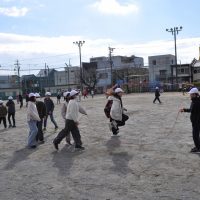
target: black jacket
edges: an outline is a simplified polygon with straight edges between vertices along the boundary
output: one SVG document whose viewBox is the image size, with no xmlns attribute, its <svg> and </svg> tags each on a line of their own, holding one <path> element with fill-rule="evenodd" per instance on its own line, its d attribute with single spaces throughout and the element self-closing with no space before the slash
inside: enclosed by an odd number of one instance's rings
<svg viewBox="0 0 200 200">
<path fill-rule="evenodd" d="M 7 101 L 6 105 L 8 108 L 8 113 L 12 114 L 15 113 L 15 104 L 13 100 L 8 100 L 8 103 Z"/>
<path fill-rule="evenodd" d="M 45 104 L 41 101 L 36 101 L 36 105 L 38 112 L 40 118 L 42 119 L 48 114 L 46 112 L 46 108 Z"/>
<path fill-rule="evenodd" d="M 193 125 L 194 124 L 199 124 L 200 126 L 200 98 L 199 96 L 197 97 L 192 98 L 192 101 L 189 109 L 184 108 L 184 112 L 188 112 L 192 113 L 190 115 L 190 119 Z"/>
<path fill-rule="evenodd" d="M 47 98 L 45 98 L 44 101 L 46 107 L 47 113 L 48 115 L 49 112 L 53 112 L 54 108 L 54 104 L 52 100 L 53 99 Z"/>
<path fill-rule="evenodd" d="M 155 92 L 155 97 L 159 97 L 160 95 L 160 93 L 158 89 L 156 89 Z"/>
</svg>

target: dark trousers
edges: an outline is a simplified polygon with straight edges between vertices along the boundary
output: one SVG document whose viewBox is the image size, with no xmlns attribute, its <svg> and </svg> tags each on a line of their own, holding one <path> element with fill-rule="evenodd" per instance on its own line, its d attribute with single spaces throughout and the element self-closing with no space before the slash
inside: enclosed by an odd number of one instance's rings
<svg viewBox="0 0 200 200">
<path fill-rule="evenodd" d="M 122 114 L 122 121 L 114 120 L 117 124 L 117 129 L 115 130 L 119 130 L 118 126 L 119 127 L 120 126 L 124 126 L 126 121 L 130 118 L 126 115 L 124 114 Z M 110 121 L 113 121 L 112 117 L 111 119 L 110 117 Z"/>
<path fill-rule="evenodd" d="M 60 131 L 57 136 L 54 140 L 55 143 L 59 144 L 63 139 L 63 138 L 67 137 L 70 133 L 71 132 L 73 138 L 76 146 L 81 146 L 82 144 L 80 133 L 78 127 L 73 120 L 71 120 L 67 119 L 65 122 L 65 128 Z"/>
<path fill-rule="evenodd" d="M 38 141 L 43 141 L 44 139 L 42 127 L 43 123 L 43 119 L 40 120 L 42 121 L 37 121 L 37 126 L 38 130 L 36 138 L 36 142 L 37 141 L 40 140 Z"/>
<path fill-rule="evenodd" d="M 53 115 L 53 113 L 52 113 L 48 115 L 47 115 L 45 120 L 44 121 L 44 127 L 45 129 L 47 125 L 47 121 L 49 115 L 50 116 L 51 122 L 55 125 L 53 126 L 58 127 Z"/>
<path fill-rule="evenodd" d="M 160 104 L 161 102 L 159 98 L 159 96 L 156 96 L 153 102 L 154 104 L 156 100 L 158 100 Z"/>
<path fill-rule="evenodd" d="M 2 120 L 3 121 L 4 127 L 5 128 L 7 128 L 6 119 L 6 117 L 0 117 L 0 125 Z"/>
<path fill-rule="evenodd" d="M 200 124 L 192 124 L 192 127 L 193 139 L 195 146 L 197 149 L 200 149 L 200 140 L 199 136 L 200 130 Z"/>
<path fill-rule="evenodd" d="M 15 113 L 8 113 L 8 119 L 9 125 L 11 125 L 12 127 L 11 119 L 10 119 L 12 116 L 13 126 L 16 126 L 15 125 Z"/>
<path fill-rule="evenodd" d="M 24 100 L 20 101 L 20 108 L 24 107 L 23 106 L 23 101 Z"/>
</svg>

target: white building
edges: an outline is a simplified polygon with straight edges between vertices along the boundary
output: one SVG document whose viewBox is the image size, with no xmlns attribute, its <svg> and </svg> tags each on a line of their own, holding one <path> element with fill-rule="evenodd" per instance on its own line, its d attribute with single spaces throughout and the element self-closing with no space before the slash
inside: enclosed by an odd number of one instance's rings
<svg viewBox="0 0 200 200">
<path fill-rule="evenodd" d="M 62 89 L 73 88 L 77 88 L 80 82 L 80 68 L 78 67 L 65 67 L 65 71 L 56 71 L 54 74 L 54 80 L 55 84 L 54 84 L 57 89 Z"/>
<path fill-rule="evenodd" d="M 171 65 L 174 65 L 175 63 L 175 56 L 170 54 L 166 55 L 150 56 L 148 57 L 149 65 L 149 79 L 150 83 L 154 84 L 154 83 L 158 82 L 163 83 L 170 83 L 171 81 L 172 69 Z M 174 77 L 176 75 L 176 71 L 174 67 L 173 69 L 173 73 Z"/>
<path fill-rule="evenodd" d="M 96 62 L 97 64 L 97 74 L 98 80 L 97 87 L 101 87 L 103 91 L 107 86 L 111 85 L 111 63 L 112 65 L 112 69 L 113 71 L 119 69 L 136 68 L 140 68 L 144 67 L 144 61 L 142 57 L 130 56 L 131 57 L 123 56 L 112 56 L 111 59 L 108 57 L 95 57 L 90 59 L 90 62 Z"/>
</svg>

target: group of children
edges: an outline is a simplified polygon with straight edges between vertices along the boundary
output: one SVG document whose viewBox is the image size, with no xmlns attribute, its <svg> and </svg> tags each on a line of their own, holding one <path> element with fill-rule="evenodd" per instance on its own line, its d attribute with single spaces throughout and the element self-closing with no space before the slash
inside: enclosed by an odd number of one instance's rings
<svg viewBox="0 0 200 200">
<path fill-rule="evenodd" d="M 53 116 L 54 104 L 51 98 L 50 99 L 51 93 L 46 91 L 44 102 L 40 101 L 40 96 L 37 92 L 36 94 L 32 93 L 29 94 L 29 99 L 27 111 L 27 120 L 29 128 L 28 145 L 29 148 L 36 148 L 38 143 L 44 143 L 43 130 L 46 130 L 47 120 L 48 116 L 49 116 L 56 129 L 58 128 L 57 124 Z M 78 118 L 78 114 L 79 112 L 87 116 L 87 113 L 81 106 L 78 102 L 79 91 L 73 90 L 70 92 L 64 92 L 65 101 L 62 108 L 61 113 L 64 120 L 65 124 L 64 128 L 60 131 L 53 141 L 53 145 L 57 151 L 60 143 L 65 137 L 67 144 L 71 145 L 71 138 L 70 134 L 72 135 L 76 149 L 83 150 L 82 142 L 80 132 L 78 126 L 79 125 Z M 123 111 L 128 111 L 124 108 L 122 100 L 122 96 L 124 92 L 121 88 L 117 87 L 116 88 L 112 87 L 109 93 L 106 93 L 108 100 L 104 110 L 106 116 L 110 120 L 109 127 L 113 134 L 113 135 L 117 135 L 119 132 L 119 126 L 124 126 L 126 122 L 129 118 Z M 190 108 L 181 108 L 178 112 L 189 112 L 191 113 L 190 117 L 192 125 L 192 129 L 193 139 L 195 147 L 191 149 L 191 152 L 196 153 L 200 153 L 200 140 L 199 136 L 200 132 L 200 97 L 199 92 L 197 88 L 192 88 L 189 92 L 191 100 L 191 104 Z M 4 127 L 7 128 L 6 117 L 8 113 L 8 117 L 9 127 L 15 127 L 15 104 L 12 96 L 9 96 L 6 105 L 4 105 L 2 100 L 0 100 L 0 125 L 3 120 Z M 156 88 L 155 95 L 154 104 L 157 99 L 161 104 L 159 97 L 159 88 Z M 44 121 L 44 129 L 42 129 L 43 125 Z M 10 121 L 12 116 L 12 122 Z"/>
<path fill-rule="evenodd" d="M 51 120 L 54 124 L 56 129 L 58 128 L 57 124 L 54 119 L 53 114 L 54 106 L 53 102 L 50 97 L 51 94 L 48 91 L 44 100 L 44 103 L 36 99 L 41 96 L 39 94 L 29 93 L 29 100 L 27 112 L 27 119 L 29 128 L 28 145 L 29 148 L 36 148 L 38 143 L 44 143 L 44 139 L 42 129 L 43 119 L 44 121 L 44 129 L 46 129 L 46 121 L 48 116 L 50 116 Z M 78 126 L 79 125 L 78 118 L 78 114 L 79 112 L 87 116 L 87 112 L 81 106 L 78 102 L 78 96 L 79 92 L 75 90 L 70 91 L 72 92 L 65 92 L 64 94 L 65 98 L 65 102 L 62 107 L 61 114 L 64 120 L 65 124 L 64 128 L 60 131 L 53 141 L 54 146 L 57 151 L 60 143 L 65 137 L 67 144 L 71 145 L 71 138 L 70 134 L 71 134 L 75 144 L 75 148 L 80 150 L 84 150 L 82 143 L 80 132 Z M 122 96 L 124 92 L 121 88 L 115 88 L 110 95 L 108 101 L 110 105 L 110 109 L 109 113 L 110 123 L 109 125 L 113 135 L 117 135 L 119 131 L 119 126 L 123 126 L 128 119 L 128 116 L 124 114 L 125 109 L 122 102 Z"/>
<path fill-rule="evenodd" d="M 4 103 L 1 99 L 0 102 L 0 125 L 3 120 L 4 129 L 5 128 L 7 128 L 7 123 L 6 116 L 8 115 L 7 119 L 8 119 L 9 124 L 9 128 L 14 127 L 12 128 L 16 127 L 15 122 L 15 104 L 13 100 L 13 97 L 11 96 L 9 96 L 6 105 L 4 105 Z M 11 116 L 12 118 L 12 123 L 11 120 Z"/>
</svg>

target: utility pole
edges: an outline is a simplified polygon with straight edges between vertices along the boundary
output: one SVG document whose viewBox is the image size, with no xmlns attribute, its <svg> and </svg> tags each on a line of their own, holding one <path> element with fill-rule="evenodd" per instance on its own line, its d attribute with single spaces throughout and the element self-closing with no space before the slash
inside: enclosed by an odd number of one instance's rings
<svg viewBox="0 0 200 200">
<path fill-rule="evenodd" d="M 113 67 L 112 54 L 115 48 L 108 47 L 109 51 L 109 58 L 110 66 L 111 80 L 111 87 L 113 84 L 113 75 L 112 77 L 113 68 L 112 70 Z"/>
<path fill-rule="evenodd" d="M 180 27 L 176 27 L 168 29 L 166 29 L 167 32 L 171 32 L 174 37 L 175 52 L 175 60 L 176 74 L 176 85 L 178 83 L 177 70 L 177 54 L 176 39 L 177 34 L 178 36 L 179 31 L 181 31 L 183 27 L 181 25 Z M 173 77 L 172 78 L 173 80 Z"/>
<path fill-rule="evenodd" d="M 48 77 L 48 81 L 49 93 L 50 91 L 50 87 L 49 74 L 49 68 L 47 64 Z"/>
<path fill-rule="evenodd" d="M 21 89 L 20 82 L 20 64 L 18 60 L 17 60 L 15 64 L 14 63 L 15 66 L 14 71 L 17 71 L 18 77 L 18 85 L 19 93 Z"/>
<path fill-rule="evenodd" d="M 83 89 L 82 81 L 83 75 L 82 63 L 81 58 L 81 48 L 85 42 L 86 41 L 77 41 L 72 43 L 75 44 L 78 46 L 79 50 L 80 65 L 80 87 L 82 91 Z"/>
<path fill-rule="evenodd" d="M 69 89 L 69 67 L 71 66 L 70 62 L 70 58 L 69 60 L 69 64 L 65 63 L 65 64 L 67 68 L 67 79 L 68 91 Z M 65 71 L 66 71 L 66 70 L 65 69 Z"/>
</svg>

